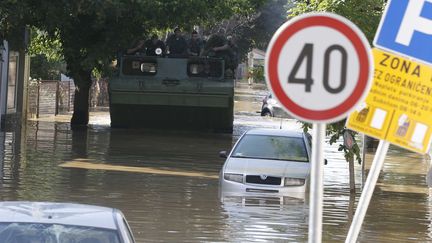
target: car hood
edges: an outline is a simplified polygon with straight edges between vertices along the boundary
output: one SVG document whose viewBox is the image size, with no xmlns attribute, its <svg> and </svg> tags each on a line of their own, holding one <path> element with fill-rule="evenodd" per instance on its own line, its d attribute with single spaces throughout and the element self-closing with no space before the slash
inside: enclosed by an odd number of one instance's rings
<svg viewBox="0 0 432 243">
<path fill-rule="evenodd" d="M 262 159 L 240 158 L 229 158 L 226 164 L 225 168 L 224 173 L 231 173 L 251 175 L 263 175 L 281 177 L 306 178 L 310 175 L 310 163 L 306 162 L 295 162 L 291 161 L 271 160 Z"/>
<path fill-rule="evenodd" d="M 38 223 L 57 224 L 72 225 L 112 229 L 116 229 L 117 227 L 113 217 L 117 209 L 90 205 L 71 203 L 40 202 L 22 201 L 7 201 L 5 202 L 0 202 L 0 222 Z"/>
</svg>

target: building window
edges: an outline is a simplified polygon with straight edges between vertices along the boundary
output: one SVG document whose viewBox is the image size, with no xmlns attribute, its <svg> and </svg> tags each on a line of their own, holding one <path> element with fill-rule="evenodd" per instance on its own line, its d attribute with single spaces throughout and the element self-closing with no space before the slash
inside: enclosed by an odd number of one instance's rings
<svg viewBox="0 0 432 243">
<path fill-rule="evenodd" d="M 14 52 L 10 52 L 9 61 L 8 83 L 7 96 L 7 107 L 9 112 L 15 112 L 16 106 L 16 86 L 18 79 L 18 62 L 19 58 L 18 53 Z"/>
</svg>

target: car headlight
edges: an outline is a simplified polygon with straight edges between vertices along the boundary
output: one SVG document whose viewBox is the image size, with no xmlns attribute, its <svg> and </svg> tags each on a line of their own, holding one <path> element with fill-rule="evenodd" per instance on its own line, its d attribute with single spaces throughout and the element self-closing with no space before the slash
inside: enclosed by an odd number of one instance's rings
<svg viewBox="0 0 432 243">
<path fill-rule="evenodd" d="M 301 186 L 305 184 L 305 179 L 294 178 L 286 177 L 284 180 L 284 186 Z"/>
<path fill-rule="evenodd" d="M 225 173 L 224 174 L 224 179 L 230 181 L 236 182 L 243 183 L 243 175 L 241 174 Z"/>
<path fill-rule="evenodd" d="M 142 63 L 141 66 L 141 71 L 144 73 L 148 73 L 155 74 L 156 72 L 156 65 L 158 64 L 154 63 Z"/>
</svg>

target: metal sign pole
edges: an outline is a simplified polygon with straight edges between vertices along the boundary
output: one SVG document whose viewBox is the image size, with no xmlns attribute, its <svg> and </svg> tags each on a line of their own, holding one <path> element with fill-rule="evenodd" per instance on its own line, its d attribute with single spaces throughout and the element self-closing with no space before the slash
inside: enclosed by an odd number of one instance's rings
<svg viewBox="0 0 432 243">
<path fill-rule="evenodd" d="M 323 201 L 323 166 L 324 162 L 323 151 L 323 147 L 325 135 L 326 124 L 322 123 L 313 123 L 312 149 L 311 172 L 310 199 L 309 222 L 309 243 L 320 243 L 322 239 L 322 223 Z"/>
<path fill-rule="evenodd" d="M 380 140 L 369 174 L 366 181 L 365 186 L 358 203 L 358 207 L 356 211 L 355 215 L 350 227 L 345 243 L 355 243 L 357 239 L 360 230 L 373 193 L 381 170 L 383 166 L 384 162 L 389 146 L 389 142 L 384 140 Z"/>
<path fill-rule="evenodd" d="M 363 99 L 370 88 L 373 71 L 373 65 L 369 42 L 359 28 L 349 20 L 341 16 L 331 13 L 309 13 L 292 18 L 278 29 L 273 36 L 267 48 L 265 59 L 265 75 L 267 84 L 270 90 L 288 113 L 301 121 L 313 123 L 312 153 L 311 158 L 309 214 L 309 224 L 308 239 L 310 243 L 320 243 L 322 239 L 323 185 L 323 168 L 324 164 L 323 147 L 325 137 L 326 123 L 339 121 L 345 118 Z M 334 51 L 340 52 L 342 63 L 329 57 Z M 336 78 L 330 82 L 328 73 L 335 70 L 341 71 L 339 77 L 332 75 L 331 79 Z M 325 38 L 318 37 L 314 33 L 314 28 L 320 28 Z M 347 80 L 352 80 L 354 85 L 345 85 Z"/>
<path fill-rule="evenodd" d="M 362 134 L 362 158 L 361 171 L 362 185 L 362 189 L 364 188 L 365 182 L 365 166 L 366 150 L 367 146 L 366 143 L 366 139 L 367 139 L 365 134 Z"/>
</svg>

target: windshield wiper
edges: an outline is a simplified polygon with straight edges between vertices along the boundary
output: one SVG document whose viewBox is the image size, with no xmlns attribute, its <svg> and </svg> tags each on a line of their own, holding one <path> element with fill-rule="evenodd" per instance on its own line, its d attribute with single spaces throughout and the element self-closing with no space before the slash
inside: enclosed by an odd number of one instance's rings
<svg viewBox="0 0 432 243">
<path fill-rule="evenodd" d="M 260 158 L 248 156 L 238 155 L 234 155 L 230 157 L 237 158 L 249 158 L 256 159 L 260 159 Z"/>
<path fill-rule="evenodd" d="M 287 159 L 270 158 L 266 157 L 255 157 L 239 155 L 235 155 L 237 156 L 232 156 L 230 157 L 237 158 L 249 158 L 254 159 L 271 160 L 286 161 L 297 162 L 310 162 L 307 160 L 303 160 Z"/>
</svg>

